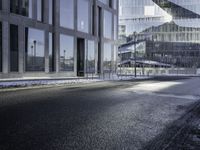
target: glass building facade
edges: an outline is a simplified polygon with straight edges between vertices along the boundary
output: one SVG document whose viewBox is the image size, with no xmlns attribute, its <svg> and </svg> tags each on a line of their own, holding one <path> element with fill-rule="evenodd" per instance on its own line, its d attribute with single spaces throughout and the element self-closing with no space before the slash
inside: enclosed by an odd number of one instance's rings
<svg viewBox="0 0 200 150">
<path fill-rule="evenodd" d="M 120 21 L 119 26 L 121 37 L 126 36 L 128 41 L 134 41 L 134 39 L 146 41 L 146 49 L 145 47 L 146 55 L 148 60 L 152 60 L 172 65 L 176 67 L 199 68 L 200 66 L 200 49 L 199 45 L 200 39 L 200 1 L 196 0 L 145 0 L 125 2 L 121 0 L 119 9 Z M 132 8 L 128 9 L 125 8 L 130 6 Z M 133 6 L 135 8 L 133 11 Z M 130 13 L 133 12 L 133 14 Z M 134 33 L 135 31 L 136 35 Z"/>
<path fill-rule="evenodd" d="M 118 34 L 117 30 L 118 24 L 118 0 L 55 0 L 10 0 L 4 1 L 0 0 L 0 78 L 19 77 L 56 77 L 60 76 L 65 77 L 70 76 L 85 76 L 89 74 L 95 74 L 102 73 L 109 70 L 110 72 L 116 65 L 117 53 L 113 56 L 117 46 L 115 41 L 118 39 Z M 104 65 L 109 63 L 109 68 Z"/>
</svg>

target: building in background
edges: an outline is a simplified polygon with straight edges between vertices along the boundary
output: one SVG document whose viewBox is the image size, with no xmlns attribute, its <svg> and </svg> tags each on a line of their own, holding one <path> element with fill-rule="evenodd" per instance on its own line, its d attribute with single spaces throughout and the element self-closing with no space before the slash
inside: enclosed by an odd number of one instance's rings
<svg viewBox="0 0 200 150">
<path fill-rule="evenodd" d="M 118 36 L 117 30 L 118 24 L 118 0 L 0 0 L 0 78 L 21 77 L 65 77 L 84 76 L 89 73 L 96 74 L 114 70 L 117 56 L 117 48 L 115 40 L 117 40 Z"/>
<path fill-rule="evenodd" d="M 128 36 L 132 34 L 133 34 L 133 32 L 137 31 L 138 33 L 141 32 L 147 28 L 151 27 L 152 26 L 157 26 L 162 24 L 168 21 L 170 21 L 171 17 L 168 13 L 167 13 L 151 0 L 119 0 L 119 35 L 121 36 L 123 35 Z"/>
<path fill-rule="evenodd" d="M 146 54 L 144 59 L 152 60 L 161 63 L 167 64 L 178 67 L 196 68 L 200 68 L 200 21 L 200 1 L 196 0 L 187 0 L 189 1 L 181 0 L 150 0 L 155 6 L 155 8 L 159 7 L 159 14 L 165 16 L 163 17 L 167 19 L 160 19 L 160 24 L 157 23 L 157 21 L 153 21 L 154 23 L 145 18 L 146 23 L 144 23 L 145 26 L 138 24 L 133 21 L 136 26 L 132 31 L 133 33 L 128 34 L 132 32 L 129 31 L 126 39 L 129 41 L 134 41 L 134 39 L 141 40 L 146 42 L 145 46 L 145 50 L 143 50 Z M 142 12 L 145 14 L 145 7 L 148 0 L 142 0 L 144 5 Z M 152 12 L 157 12 L 155 11 L 149 11 Z M 133 34 L 135 32 L 137 34 Z M 165 11 L 165 13 L 162 12 Z"/>
</svg>

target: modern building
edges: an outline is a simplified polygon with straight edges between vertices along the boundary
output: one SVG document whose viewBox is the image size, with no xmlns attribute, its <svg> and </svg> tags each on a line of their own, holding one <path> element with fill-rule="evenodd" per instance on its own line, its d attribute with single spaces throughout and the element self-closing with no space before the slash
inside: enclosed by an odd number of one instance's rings
<svg viewBox="0 0 200 150">
<path fill-rule="evenodd" d="M 118 25 L 118 0 L 0 0 L 0 78 L 25 77 L 69 77 L 84 76 L 89 73 L 96 74 L 114 70 L 116 65 L 117 49 L 116 41 L 118 37 L 118 33 L 117 29 Z"/>
<path fill-rule="evenodd" d="M 200 1 L 196 0 L 154 0 L 150 1 L 155 4 L 154 9 L 158 7 L 167 13 L 166 17 L 166 21 L 159 25 L 149 20 L 149 24 L 146 18 L 146 24 L 149 25 L 145 27 L 138 24 L 139 28 L 143 28 L 140 30 L 132 30 L 133 33 L 135 32 L 136 34 L 129 34 L 127 39 L 130 41 L 134 41 L 134 39 L 145 41 L 145 49 L 142 51 L 145 51 L 145 59 L 156 61 L 161 63 L 168 64 L 178 67 L 196 68 L 200 68 Z M 148 13 L 156 12 L 152 10 Z M 149 0 L 144 0 L 142 1 L 146 2 Z M 144 13 L 147 10 L 143 9 Z"/>
<path fill-rule="evenodd" d="M 136 31 L 139 33 L 140 32 L 147 28 L 151 27 L 152 26 L 157 26 L 162 24 L 166 22 L 171 20 L 171 16 L 167 13 L 151 0 L 119 0 L 119 35 L 121 36 L 123 35 L 128 36 L 132 34 Z"/>
</svg>

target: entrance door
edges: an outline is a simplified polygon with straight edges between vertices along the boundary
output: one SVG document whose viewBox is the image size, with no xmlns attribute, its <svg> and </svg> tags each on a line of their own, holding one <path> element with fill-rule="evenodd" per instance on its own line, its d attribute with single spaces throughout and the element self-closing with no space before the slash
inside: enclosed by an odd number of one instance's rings
<svg viewBox="0 0 200 150">
<path fill-rule="evenodd" d="M 80 38 L 78 38 L 77 41 L 77 76 L 84 76 L 84 72 L 85 58 L 84 60 L 85 56 L 85 40 Z"/>
</svg>

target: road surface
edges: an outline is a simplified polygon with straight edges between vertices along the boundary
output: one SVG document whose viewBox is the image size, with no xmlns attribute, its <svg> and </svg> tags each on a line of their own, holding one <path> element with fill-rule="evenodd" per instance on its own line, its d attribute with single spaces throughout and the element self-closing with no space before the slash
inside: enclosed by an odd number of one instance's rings
<svg viewBox="0 0 200 150">
<path fill-rule="evenodd" d="M 199 117 L 200 111 L 199 107 L 200 91 L 200 78 L 177 79 L 161 77 L 153 80 L 141 81 L 133 81 L 105 82 L 74 86 L 69 88 L 65 86 L 59 87 L 18 90 L 6 91 L 0 92 L 0 150 L 96 150 L 128 150 L 151 149 L 197 149 L 200 145 L 200 122 Z"/>
</svg>

